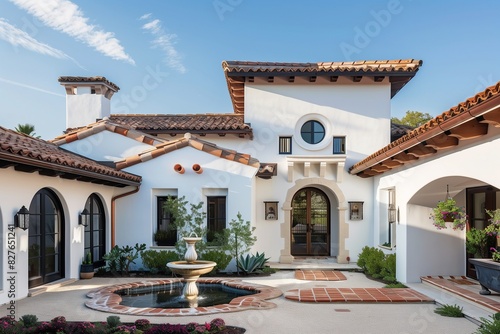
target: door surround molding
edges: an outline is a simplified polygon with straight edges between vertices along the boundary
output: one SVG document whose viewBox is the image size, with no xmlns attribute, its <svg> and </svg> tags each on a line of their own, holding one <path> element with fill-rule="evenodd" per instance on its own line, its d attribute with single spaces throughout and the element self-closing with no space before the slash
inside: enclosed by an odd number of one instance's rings
<svg viewBox="0 0 500 334">
<path fill-rule="evenodd" d="M 308 187 L 315 187 L 323 191 L 328 195 L 334 195 L 338 201 L 338 217 L 339 229 L 338 234 L 339 238 L 338 242 L 339 246 L 339 252 L 337 258 L 337 263 L 348 263 L 349 251 L 345 246 L 345 240 L 349 235 L 349 227 L 346 221 L 347 204 L 343 193 L 335 181 L 330 180 L 323 178 L 308 178 L 297 180 L 295 183 L 287 192 L 282 209 L 284 213 L 284 221 L 281 225 L 281 236 L 284 240 L 284 246 L 282 250 L 281 248 L 279 262 L 282 263 L 292 263 L 295 257 L 291 255 L 291 219 L 292 201 L 293 197 L 300 189 Z"/>
</svg>

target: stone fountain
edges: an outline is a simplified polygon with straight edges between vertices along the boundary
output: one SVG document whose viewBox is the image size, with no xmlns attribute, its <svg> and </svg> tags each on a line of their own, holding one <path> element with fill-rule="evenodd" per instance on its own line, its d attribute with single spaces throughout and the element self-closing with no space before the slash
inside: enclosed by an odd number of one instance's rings
<svg viewBox="0 0 500 334">
<path fill-rule="evenodd" d="M 197 307 L 197 301 L 199 292 L 196 283 L 200 275 L 206 274 L 213 270 L 217 262 L 197 260 L 197 254 L 195 248 L 195 243 L 201 240 L 201 238 L 196 236 L 192 237 L 185 237 L 182 239 L 186 242 L 187 248 L 184 259 L 184 261 L 175 261 L 166 263 L 170 270 L 176 274 L 183 276 L 185 284 L 183 290 L 183 295 L 189 302 L 190 307 Z"/>
</svg>

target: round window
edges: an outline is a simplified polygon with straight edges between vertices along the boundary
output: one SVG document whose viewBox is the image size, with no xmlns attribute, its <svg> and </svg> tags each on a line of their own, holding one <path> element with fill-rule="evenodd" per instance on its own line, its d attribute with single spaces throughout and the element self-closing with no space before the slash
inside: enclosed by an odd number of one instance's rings
<svg viewBox="0 0 500 334">
<path fill-rule="evenodd" d="M 311 120 L 304 123 L 301 128 L 301 136 L 304 141 L 309 144 L 315 144 L 319 143 L 324 139 L 325 135 L 325 129 L 323 125 L 319 122 L 314 120 Z"/>
</svg>

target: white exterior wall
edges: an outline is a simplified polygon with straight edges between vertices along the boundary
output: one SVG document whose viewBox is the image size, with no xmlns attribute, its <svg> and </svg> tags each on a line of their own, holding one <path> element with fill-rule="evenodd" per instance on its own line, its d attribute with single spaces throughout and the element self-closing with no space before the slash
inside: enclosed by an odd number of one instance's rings
<svg viewBox="0 0 500 334">
<path fill-rule="evenodd" d="M 397 225 L 397 279 L 402 282 L 419 282 L 421 276 L 432 275 L 465 275 L 466 254 L 465 249 L 465 231 L 453 231 L 452 229 L 438 230 L 433 226 L 429 216 L 437 200 L 422 206 L 412 202 L 415 195 L 419 194 L 422 188 L 436 180 L 443 178 L 457 179 L 459 184 L 473 184 L 480 185 L 489 184 L 500 189 L 497 163 L 487 163 L 488 157 L 492 157 L 492 152 L 498 152 L 500 145 L 500 129 L 489 125 L 489 135 L 482 137 L 479 142 L 471 140 L 467 147 L 447 150 L 434 159 L 424 159 L 422 163 L 416 163 L 407 168 L 401 168 L 392 173 L 385 173 L 375 178 L 375 183 L 378 190 L 392 187 L 396 187 L 396 205 L 400 210 L 400 221 Z M 460 206 L 465 206 L 465 187 L 454 197 Z"/>
<path fill-rule="evenodd" d="M 386 82 L 379 84 L 368 84 L 368 78 L 363 78 L 362 83 L 347 83 L 331 85 L 268 84 L 270 85 L 245 84 L 245 122 L 250 123 L 254 131 L 254 141 L 238 142 L 235 149 L 240 152 L 249 153 L 261 162 L 278 163 L 278 175 L 269 180 L 257 179 L 255 205 L 254 211 L 257 240 L 254 251 L 264 252 L 274 261 L 278 261 L 284 250 L 285 240 L 290 238 L 285 217 L 290 211 L 281 210 L 291 190 L 296 191 L 297 184 L 313 186 L 323 190 L 330 198 L 332 215 L 331 220 L 331 255 L 335 255 L 338 250 L 339 208 L 347 223 L 346 248 L 351 261 L 355 261 L 363 246 L 374 244 L 372 238 L 374 221 L 373 210 L 373 180 L 350 175 L 347 171 L 348 167 L 389 143 L 390 139 L 390 85 Z M 346 148 L 347 154 L 341 182 L 337 182 L 336 165 L 328 165 L 324 178 L 319 176 L 319 165 L 311 165 L 310 177 L 304 177 L 303 164 L 294 163 L 294 181 L 288 182 L 288 157 L 302 156 L 309 157 L 322 156 L 331 158 L 333 150 L 332 136 L 346 136 Z M 311 116 L 325 124 L 326 136 L 325 144 L 320 144 L 313 147 L 301 143 L 300 126 Z M 364 219 L 360 221 L 349 221 L 347 206 L 349 201 L 364 201 Z M 264 220 L 264 201 L 279 201 L 278 221 Z M 292 155 L 278 155 L 278 140 L 280 136 L 293 136 Z M 339 203 L 339 197 L 343 197 L 345 202 Z M 339 187 L 334 191 L 333 186 Z"/>
<path fill-rule="evenodd" d="M 6 280 L 10 275 L 6 273 L 13 271 L 17 272 L 16 280 L 15 299 L 20 299 L 26 297 L 28 293 L 28 238 L 29 230 L 15 229 L 16 238 L 15 263 L 15 271 L 8 268 L 9 254 L 6 245 L 8 226 L 14 223 L 14 216 L 23 205 L 28 209 L 35 193 L 44 188 L 48 188 L 54 191 L 61 203 L 64 216 L 65 229 L 64 233 L 65 261 L 65 270 L 64 274 L 66 278 L 79 278 L 79 267 L 84 256 L 83 228 L 78 225 L 78 218 L 85 205 L 87 198 L 93 193 L 98 194 L 103 203 L 106 220 L 106 231 L 108 235 L 107 244 L 109 248 L 109 230 L 111 199 L 115 193 L 122 193 L 124 189 L 52 177 L 41 176 L 37 173 L 31 173 L 17 172 L 11 167 L 3 170 L 0 174 L 0 182 L 3 194 L 0 204 L 0 226 L 3 238 L 0 260 L 2 269 L 0 283 L 0 304 L 8 303 L 13 298 L 9 298 L 9 286 Z"/>
<path fill-rule="evenodd" d="M 204 202 L 204 209 L 206 213 L 206 196 L 227 195 L 227 222 L 235 219 L 238 212 L 242 213 L 242 218 L 246 221 L 251 221 L 254 227 L 255 223 L 253 194 L 254 188 L 254 178 L 257 168 L 220 158 L 190 147 L 185 147 L 142 163 L 126 168 L 125 171 L 142 176 L 142 184 L 139 192 L 131 196 L 118 200 L 116 208 L 116 244 L 121 246 L 145 243 L 149 247 L 154 246 L 153 234 L 156 230 L 157 223 L 156 210 L 156 196 L 176 195 L 180 197 L 185 196 L 186 200 L 193 204 Z M 197 175 L 192 169 L 193 164 L 198 164 L 203 168 L 203 173 Z M 177 164 L 181 164 L 185 170 L 184 174 L 177 173 L 173 167 Z"/>
<path fill-rule="evenodd" d="M 91 136 L 62 145 L 60 146 L 65 149 L 97 161 L 117 161 L 136 154 L 143 152 L 149 148 L 154 148 L 152 146 L 110 131 L 101 131 Z"/>
</svg>

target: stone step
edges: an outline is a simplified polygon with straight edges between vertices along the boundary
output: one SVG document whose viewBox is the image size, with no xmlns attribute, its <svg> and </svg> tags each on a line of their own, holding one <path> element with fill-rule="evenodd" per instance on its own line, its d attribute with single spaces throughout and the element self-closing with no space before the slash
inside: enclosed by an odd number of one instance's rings
<svg viewBox="0 0 500 334">
<path fill-rule="evenodd" d="M 77 279 L 73 278 L 63 278 L 63 279 L 52 282 L 41 286 L 30 289 L 29 288 L 28 297 L 32 297 L 41 294 L 45 292 L 51 291 L 61 287 L 72 283 L 77 281 Z"/>
</svg>

